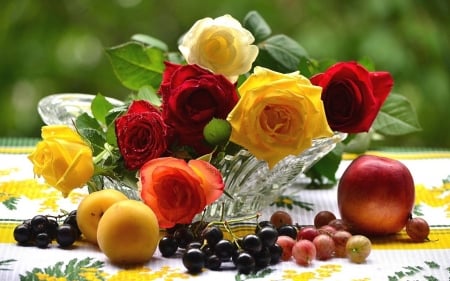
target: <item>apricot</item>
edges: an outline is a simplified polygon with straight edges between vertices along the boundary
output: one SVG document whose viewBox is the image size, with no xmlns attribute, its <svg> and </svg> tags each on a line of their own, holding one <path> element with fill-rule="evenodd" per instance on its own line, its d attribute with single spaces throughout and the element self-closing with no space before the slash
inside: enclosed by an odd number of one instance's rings
<svg viewBox="0 0 450 281">
<path fill-rule="evenodd" d="M 119 201 L 126 200 L 128 199 L 126 195 L 117 190 L 113 189 L 105 189 L 99 191 L 93 192 L 84 197 L 78 206 L 76 218 L 78 226 L 85 239 L 93 244 L 97 244 L 97 230 L 98 224 L 105 211 L 113 204 Z"/>
<path fill-rule="evenodd" d="M 109 259 L 114 264 L 126 265 L 143 264 L 151 259 L 157 247 L 159 240 L 159 227 L 157 217 L 150 207 L 140 201 L 129 199 L 130 200 L 119 201 L 106 210 L 98 225 L 97 234 L 98 245 L 100 249 Z"/>
</svg>

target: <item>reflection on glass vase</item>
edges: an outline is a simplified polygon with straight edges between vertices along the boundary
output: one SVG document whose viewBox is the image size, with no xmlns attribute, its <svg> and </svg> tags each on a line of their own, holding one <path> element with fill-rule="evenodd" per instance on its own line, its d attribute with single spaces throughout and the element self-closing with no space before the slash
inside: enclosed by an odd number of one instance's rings
<svg viewBox="0 0 450 281">
<path fill-rule="evenodd" d="M 224 194 L 214 203 L 206 208 L 205 212 L 201 214 L 205 220 L 218 220 L 222 218 L 231 219 L 245 217 L 260 211 L 271 204 L 298 177 L 305 172 L 313 165 L 331 151 L 335 147 L 337 143 L 346 138 L 347 134 L 337 132 L 332 137 L 313 140 L 313 145 L 298 156 L 288 156 L 282 160 L 274 167 L 270 169 L 265 161 L 259 160 L 246 150 L 240 150 L 236 155 L 228 155 L 223 158 L 221 162 L 216 165 L 222 173 L 224 178 L 226 193 L 231 196 Z"/>
</svg>

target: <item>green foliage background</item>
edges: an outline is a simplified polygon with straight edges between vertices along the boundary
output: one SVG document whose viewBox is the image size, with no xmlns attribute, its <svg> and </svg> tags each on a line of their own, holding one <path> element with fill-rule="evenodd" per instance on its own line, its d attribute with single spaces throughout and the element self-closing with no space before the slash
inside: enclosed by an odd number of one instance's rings
<svg viewBox="0 0 450 281">
<path fill-rule="evenodd" d="M 39 137 L 42 124 L 35 107 L 39 99 L 52 93 L 73 92 L 96 94 L 100 92 L 104 95 L 123 99 L 130 93 L 116 80 L 104 49 L 128 41 L 133 34 L 140 33 L 148 34 L 167 42 L 172 50 L 176 50 L 178 38 L 198 19 L 205 17 L 216 17 L 228 13 L 241 21 L 250 9 L 258 11 L 273 29 L 273 34 L 284 33 L 294 38 L 314 57 L 323 59 L 356 60 L 366 56 L 373 60 L 377 69 L 390 71 L 395 79 L 394 91 L 408 97 L 416 108 L 423 131 L 405 136 L 389 138 L 378 145 L 450 147 L 450 122 L 449 116 L 450 98 L 449 75 L 450 71 L 449 38 L 449 2 L 445 0 L 348 0 L 344 1 L 324 0 L 234 0 L 224 1 L 178 0 L 174 1 L 146 0 L 58 0 L 8 0 L 0 2 L 0 128 L 0 136 L 24 136 Z"/>
</svg>

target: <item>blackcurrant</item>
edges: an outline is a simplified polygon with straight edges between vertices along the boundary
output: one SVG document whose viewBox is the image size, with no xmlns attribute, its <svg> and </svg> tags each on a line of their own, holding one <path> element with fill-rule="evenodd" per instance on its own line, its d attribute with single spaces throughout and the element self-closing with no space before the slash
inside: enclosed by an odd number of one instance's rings
<svg viewBox="0 0 450 281">
<path fill-rule="evenodd" d="M 194 241 L 194 236 L 192 230 L 186 227 L 180 227 L 174 232 L 173 236 L 176 241 L 179 248 L 181 248 L 185 249 L 190 242 Z"/>
<path fill-rule="evenodd" d="M 255 261 L 252 255 L 251 255 L 247 252 L 241 252 L 236 258 L 235 264 L 237 269 L 240 274 L 248 274 L 255 270 Z"/>
<path fill-rule="evenodd" d="M 242 253 L 245 252 L 247 252 L 241 248 L 236 248 L 234 252 L 233 251 L 232 260 L 233 264 L 236 266 L 237 257 Z"/>
<path fill-rule="evenodd" d="M 31 219 L 30 224 L 32 228 L 33 233 L 37 235 L 38 234 L 44 232 L 46 232 L 48 228 L 49 222 L 47 217 L 42 215 L 36 215 Z"/>
<path fill-rule="evenodd" d="M 76 216 L 76 211 L 71 211 L 73 212 L 70 212 L 68 216 L 67 216 L 63 222 L 63 224 L 68 224 L 72 225 L 72 226 L 76 232 L 77 236 L 77 239 L 80 235 L 81 237 L 81 232 L 78 226 Z"/>
<path fill-rule="evenodd" d="M 297 238 L 297 232 L 298 232 L 296 227 L 292 225 L 284 225 L 278 228 L 278 235 L 280 236 L 285 235 L 283 236 L 288 236 L 294 239 L 295 241 Z"/>
<path fill-rule="evenodd" d="M 180 228 L 185 228 L 188 226 L 184 224 L 176 224 L 176 225 L 170 228 L 167 228 L 166 231 L 167 235 L 172 236 L 174 235 L 175 231 L 179 229 Z"/>
<path fill-rule="evenodd" d="M 201 249 L 203 253 L 204 251 L 205 255 L 206 256 L 210 256 L 214 254 L 214 248 L 210 246 L 207 244 L 203 245 L 202 245 Z"/>
<path fill-rule="evenodd" d="M 32 234 L 31 227 L 29 224 L 23 223 L 18 225 L 14 228 L 13 234 L 14 238 L 19 244 L 24 245 L 29 243 L 32 239 Z"/>
<path fill-rule="evenodd" d="M 35 245 L 40 248 L 47 248 L 50 243 L 51 243 L 51 239 L 47 233 L 45 232 L 40 232 L 42 233 L 38 233 L 35 238 Z"/>
<path fill-rule="evenodd" d="M 212 247 L 218 242 L 223 239 L 223 233 L 222 231 L 219 227 L 215 226 L 211 226 L 206 228 L 202 231 L 202 240 L 206 240 L 209 246 L 210 245 Z"/>
<path fill-rule="evenodd" d="M 216 243 L 216 244 L 214 247 L 214 252 L 221 260 L 222 261 L 227 261 L 231 258 L 234 251 L 235 251 L 235 247 L 234 247 L 232 242 L 228 240 L 224 239 L 223 239 Z"/>
<path fill-rule="evenodd" d="M 206 258 L 205 254 L 199 249 L 193 248 L 188 250 L 183 254 L 182 259 L 183 264 L 190 273 L 199 273 L 205 266 L 205 262 Z"/>
<path fill-rule="evenodd" d="M 245 235 L 242 241 L 242 247 L 243 249 L 251 254 L 257 253 L 261 251 L 262 247 L 262 243 L 260 238 L 256 235 L 252 234 Z"/>
<path fill-rule="evenodd" d="M 270 260 L 270 264 L 275 264 L 279 263 L 283 252 L 283 248 L 278 244 L 276 242 L 275 244 L 271 246 L 268 248 L 270 253 L 271 258 Z"/>
<path fill-rule="evenodd" d="M 190 224 L 189 227 L 192 231 L 196 239 L 200 239 L 202 231 L 203 231 L 208 224 L 208 222 L 201 220 L 199 221 L 197 221 Z"/>
<path fill-rule="evenodd" d="M 72 224 L 63 224 L 59 226 L 58 227 L 56 233 L 56 240 L 59 245 L 64 248 L 64 247 L 68 247 L 72 245 L 76 241 L 78 236 L 77 231 Z"/>
<path fill-rule="evenodd" d="M 263 247 L 261 251 L 253 255 L 253 256 L 255 260 L 255 266 L 259 268 L 263 268 L 267 267 L 270 263 L 271 259 L 271 254 L 268 248 L 267 247 Z"/>
<path fill-rule="evenodd" d="M 203 244 L 201 242 L 197 241 L 193 241 L 191 242 L 187 245 L 186 250 L 190 249 L 191 248 L 196 248 L 200 249 L 201 248 Z"/>
<path fill-rule="evenodd" d="M 173 237 L 169 236 L 165 236 L 161 238 L 158 245 L 158 248 L 160 252 L 163 257 L 169 257 L 173 256 L 176 252 L 178 248 L 178 245 L 176 241 Z"/>
<path fill-rule="evenodd" d="M 258 231 L 256 235 L 259 237 L 263 245 L 264 246 L 268 247 L 272 245 L 277 241 L 278 235 L 278 231 L 274 228 L 269 226 L 265 226 Z"/>
<path fill-rule="evenodd" d="M 263 221 L 258 222 L 257 226 L 256 224 L 255 233 L 256 233 L 261 229 L 266 226 L 275 228 L 275 227 L 271 222 L 267 220 L 263 220 Z"/>
<path fill-rule="evenodd" d="M 211 255 L 206 258 L 205 265 L 205 267 L 212 270 L 219 270 L 221 266 L 222 263 L 221 258 L 214 254 Z"/>
<path fill-rule="evenodd" d="M 49 218 L 48 221 L 47 233 L 48 233 L 51 239 L 55 239 L 56 238 L 56 234 L 58 226 L 58 222 L 53 218 Z"/>
</svg>

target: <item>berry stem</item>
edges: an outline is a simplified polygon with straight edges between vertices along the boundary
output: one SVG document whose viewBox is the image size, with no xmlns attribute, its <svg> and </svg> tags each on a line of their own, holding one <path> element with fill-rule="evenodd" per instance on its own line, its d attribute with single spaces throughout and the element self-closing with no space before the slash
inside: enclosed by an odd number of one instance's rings
<svg viewBox="0 0 450 281">
<path fill-rule="evenodd" d="M 260 213 L 256 213 L 256 214 L 240 218 L 233 219 L 227 220 L 223 220 L 223 217 L 222 219 L 218 221 L 214 221 L 210 222 L 207 226 L 208 227 L 215 225 L 219 225 L 223 226 L 226 231 L 231 235 L 233 242 L 235 242 L 237 246 L 240 248 L 239 244 L 237 243 L 236 242 L 237 241 L 239 237 L 236 236 L 233 231 L 230 224 L 246 221 L 255 219 L 257 224 L 258 223 L 258 219 L 261 215 Z"/>
</svg>

